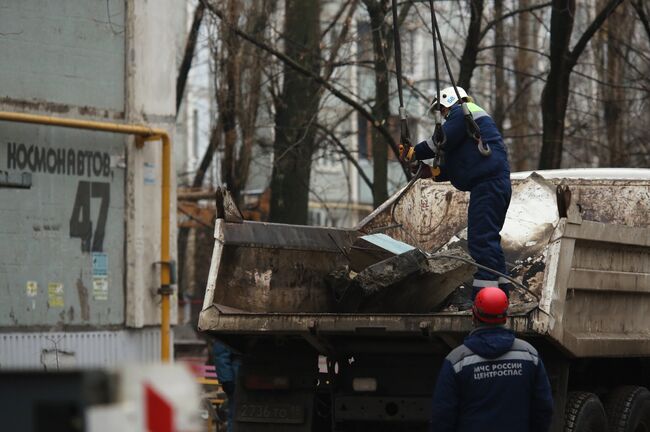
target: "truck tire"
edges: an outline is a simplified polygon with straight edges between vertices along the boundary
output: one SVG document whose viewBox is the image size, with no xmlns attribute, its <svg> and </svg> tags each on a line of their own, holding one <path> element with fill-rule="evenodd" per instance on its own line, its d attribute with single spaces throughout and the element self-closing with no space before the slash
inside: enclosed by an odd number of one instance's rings
<svg viewBox="0 0 650 432">
<path fill-rule="evenodd" d="M 565 423 L 564 432 L 607 432 L 607 419 L 605 411 L 602 404 L 599 399 L 595 394 L 587 392 L 578 391 L 576 392 L 570 392 L 567 396 L 567 401 L 565 409 Z"/>
<path fill-rule="evenodd" d="M 608 416 L 610 432 L 650 432 L 650 392 L 647 388 L 639 386 L 623 386 L 615 389 L 608 398 L 606 405 L 606 411 Z"/>
</svg>

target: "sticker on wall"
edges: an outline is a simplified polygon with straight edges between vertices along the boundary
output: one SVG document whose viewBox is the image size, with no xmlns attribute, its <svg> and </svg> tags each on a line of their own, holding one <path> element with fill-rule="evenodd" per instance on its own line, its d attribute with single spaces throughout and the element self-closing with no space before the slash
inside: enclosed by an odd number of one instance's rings
<svg viewBox="0 0 650 432">
<path fill-rule="evenodd" d="M 145 162 L 144 165 L 143 174 L 144 184 L 147 185 L 154 185 L 156 182 L 155 164 L 147 162 Z"/>
<path fill-rule="evenodd" d="M 27 297 L 36 297 L 38 293 L 38 283 L 35 281 L 27 281 L 26 284 L 26 293 Z"/>
<path fill-rule="evenodd" d="M 92 272 L 93 276 L 108 276 L 108 257 L 106 253 L 102 253 L 94 252 L 92 255 Z"/>
<path fill-rule="evenodd" d="M 62 283 L 48 283 L 48 306 L 52 308 L 57 307 L 64 307 L 64 287 Z"/>
<path fill-rule="evenodd" d="M 93 298 L 96 300 L 108 300 L 108 276 L 93 276 Z"/>
</svg>

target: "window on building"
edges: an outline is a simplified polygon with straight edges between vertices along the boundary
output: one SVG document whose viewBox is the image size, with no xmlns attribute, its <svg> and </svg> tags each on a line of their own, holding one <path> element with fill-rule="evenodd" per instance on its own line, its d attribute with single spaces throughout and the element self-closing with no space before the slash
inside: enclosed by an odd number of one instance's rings
<svg viewBox="0 0 650 432">
<path fill-rule="evenodd" d="M 359 153 L 358 158 L 361 159 L 369 159 L 369 155 L 368 151 L 370 135 L 369 132 L 369 121 L 362 115 L 357 115 L 358 141 L 358 149 Z"/>
<path fill-rule="evenodd" d="M 401 41 L 402 45 L 402 68 L 404 73 L 410 75 L 414 73 L 415 57 L 415 46 L 416 40 L 415 35 L 415 31 L 409 29 L 402 33 Z"/>
</svg>

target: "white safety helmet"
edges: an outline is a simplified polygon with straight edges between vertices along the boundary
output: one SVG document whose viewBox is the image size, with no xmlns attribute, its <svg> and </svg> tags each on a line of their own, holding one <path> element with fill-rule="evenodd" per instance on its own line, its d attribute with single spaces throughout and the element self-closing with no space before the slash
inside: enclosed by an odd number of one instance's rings
<svg viewBox="0 0 650 432">
<path fill-rule="evenodd" d="M 451 86 L 441 90 L 440 94 L 441 102 L 442 106 L 449 108 L 458 102 L 457 96 L 453 86 Z M 458 93 L 462 99 L 468 97 L 466 91 L 462 88 L 457 86 Z M 436 93 L 433 101 L 431 107 L 436 110 L 437 107 L 437 93 Z"/>
</svg>

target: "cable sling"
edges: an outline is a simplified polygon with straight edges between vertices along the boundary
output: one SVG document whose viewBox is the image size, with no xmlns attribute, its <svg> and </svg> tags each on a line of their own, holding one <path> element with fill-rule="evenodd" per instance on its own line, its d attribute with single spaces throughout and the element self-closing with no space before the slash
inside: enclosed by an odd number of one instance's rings
<svg viewBox="0 0 650 432">
<path fill-rule="evenodd" d="M 435 12 L 433 8 L 433 1 L 430 0 L 431 16 L 434 32 L 440 42 L 441 53 L 453 88 L 456 94 L 457 99 L 461 101 L 461 105 L 467 127 L 467 133 L 476 140 L 478 149 L 480 154 L 486 157 L 491 154 L 491 150 L 488 144 L 484 143 L 481 138 L 480 130 L 473 117 L 466 102 L 462 100 L 457 88 L 446 54 L 438 24 Z M 439 98 L 437 102 L 441 102 Z"/>
<path fill-rule="evenodd" d="M 392 0 L 393 31 L 397 81 L 398 92 L 400 107 L 399 105 L 400 127 L 400 139 L 401 143 L 406 149 L 407 152 L 411 146 L 410 134 L 408 126 L 406 111 L 404 106 L 402 84 L 401 46 L 399 32 L 396 0 Z"/>
<path fill-rule="evenodd" d="M 434 158 L 432 170 L 432 175 L 434 178 L 440 175 L 440 167 L 444 162 L 444 152 L 447 139 L 442 125 L 442 121 L 440 99 L 440 85 L 439 70 L 437 54 L 437 40 L 435 31 L 432 31 L 432 38 L 434 62 L 436 89 L 436 101 L 438 102 L 437 107 L 434 107 L 435 126 L 432 138 L 434 144 L 436 157 Z M 434 11 L 433 0 L 429 0 L 432 23 L 434 19 Z"/>
</svg>

